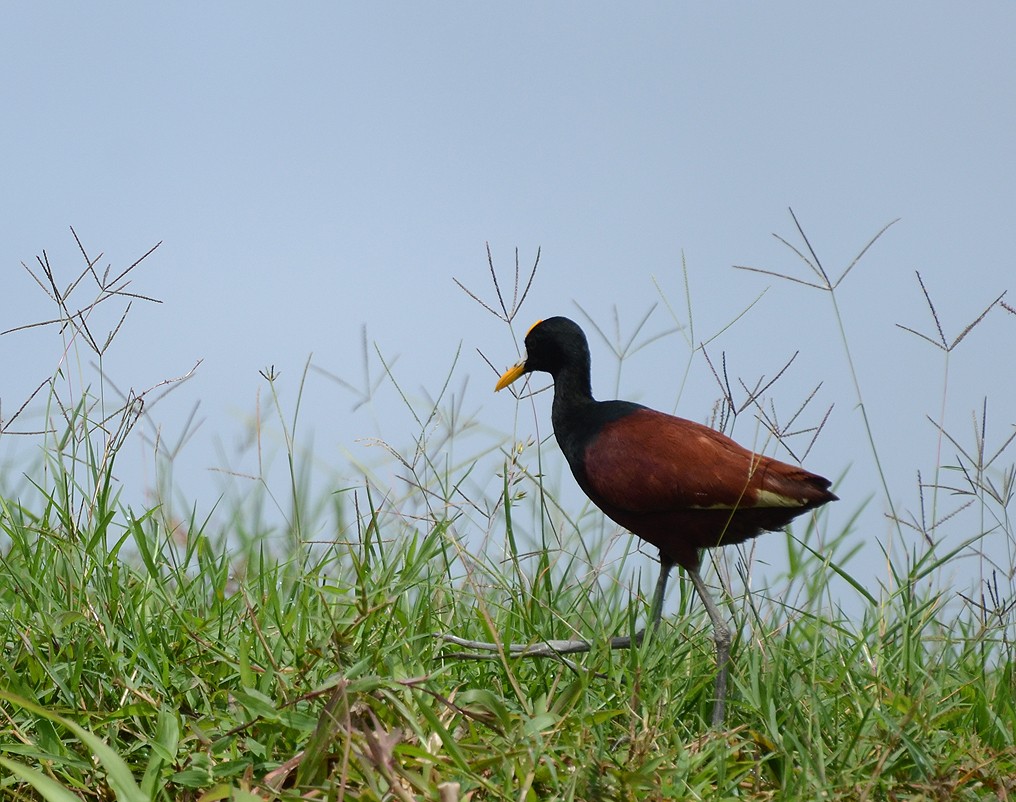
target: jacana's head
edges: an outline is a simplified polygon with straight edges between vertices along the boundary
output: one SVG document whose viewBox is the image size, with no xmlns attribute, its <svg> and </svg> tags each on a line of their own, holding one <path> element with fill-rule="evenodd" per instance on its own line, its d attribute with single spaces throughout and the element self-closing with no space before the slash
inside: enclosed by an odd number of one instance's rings
<svg viewBox="0 0 1016 802">
<path fill-rule="evenodd" d="M 499 391 L 527 373 L 541 371 L 549 373 L 556 379 L 565 368 L 574 368 L 588 375 L 590 356 L 587 340 L 581 328 L 573 321 L 564 317 L 553 317 L 536 322 L 528 331 L 525 338 L 525 354 L 522 360 L 503 374 L 495 387 L 495 391 Z"/>
</svg>

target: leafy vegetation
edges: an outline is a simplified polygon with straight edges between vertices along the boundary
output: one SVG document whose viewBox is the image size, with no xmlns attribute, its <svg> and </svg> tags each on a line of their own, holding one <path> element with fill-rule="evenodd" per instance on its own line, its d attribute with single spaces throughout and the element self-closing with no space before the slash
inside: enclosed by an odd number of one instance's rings
<svg viewBox="0 0 1016 802">
<path fill-rule="evenodd" d="M 1008 799 L 1016 793 L 1013 565 L 990 572 L 981 596 L 964 598 L 930 580 L 973 548 L 987 531 L 1016 543 L 1009 516 L 1014 472 L 1001 446 L 958 448 L 957 465 L 942 464 L 930 488 L 969 499 L 983 524 L 954 547 L 939 549 L 932 526 L 897 515 L 895 524 L 920 531 L 915 548 L 887 553 L 888 574 L 877 593 L 850 571 L 854 518 L 832 533 L 822 512 L 786 535 L 767 534 L 768 548 L 786 547 L 789 568 L 777 596 L 745 593 L 738 578 L 749 571 L 734 549 L 717 556 L 736 633 L 727 729 L 708 729 L 714 666 L 708 621 L 685 582 L 674 583 L 678 612 L 638 648 L 612 651 L 604 646 L 614 634 L 635 634 L 647 601 L 615 581 L 632 546 L 622 534 L 616 559 L 577 536 L 603 519 L 567 508 L 542 482 L 542 451 L 536 442 L 494 447 L 459 464 L 441 458 L 455 432 L 445 417 L 441 436 L 421 437 L 399 460 L 408 490 L 363 485 L 308 499 L 296 434 L 278 411 L 288 447 L 290 507 L 283 538 L 269 538 L 255 511 L 238 505 L 222 524 L 194 513 L 182 520 L 164 506 L 137 511 L 121 501 L 113 466 L 146 401 L 172 384 L 114 401 L 61 373 L 36 391 L 46 402 L 45 462 L 29 475 L 33 487 L 0 496 L 0 712 L 0 794 L 6 799 L 184 800 L 347 799 L 367 800 Z M 66 350 L 89 349 L 101 362 L 121 323 L 105 339 L 93 335 L 89 317 L 100 302 L 132 300 L 131 270 L 101 275 L 81 248 L 98 293 L 83 306 L 71 302 L 43 257 L 36 275 L 55 303 Z M 504 646 L 585 637 L 592 650 L 565 660 L 510 657 L 505 647 L 478 654 L 448 641 L 447 635 Z M 461 492 L 469 482 L 493 464 L 499 493 L 483 498 Z M 745 403 L 726 392 L 719 423 L 750 407 L 766 388 L 756 384 Z M 499 290 L 489 308 L 510 324 L 526 292 L 507 298 Z M 830 282 L 806 239 L 799 250 L 831 297 L 845 276 Z M 844 614 L 828 588 L 834 578 L 856 597 L 858 613 Z M 278 409 L 274 371 L 263 374 Z M 422 428 L 441 415 L 440 398 Z"/>
</svg>

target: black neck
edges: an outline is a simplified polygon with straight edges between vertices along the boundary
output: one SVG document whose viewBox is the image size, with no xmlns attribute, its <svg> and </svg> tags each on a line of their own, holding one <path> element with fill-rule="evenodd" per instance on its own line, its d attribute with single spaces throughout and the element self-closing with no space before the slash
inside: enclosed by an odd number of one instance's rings
<svg viewBox="0 0 1016 802">
<path fill-rule="evenodd" d="M 552 410 L 552 421 L 556 432 L 560 431 L 560 427 L 567 427 L 566 421 L 572 419 L 575 409 L 594 403 L 591 391 L 590 372 L 588 361 L 583 365 L 571 365 L 558 372 L 554 377 L 554 398 Z"/>
</svg>

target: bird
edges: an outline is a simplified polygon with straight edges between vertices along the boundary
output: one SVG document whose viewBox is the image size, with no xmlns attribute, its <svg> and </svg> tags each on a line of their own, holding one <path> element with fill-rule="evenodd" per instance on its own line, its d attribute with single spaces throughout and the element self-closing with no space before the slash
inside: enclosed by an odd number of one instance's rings
<svg viewBox="0 0 1016 802">
<path fill-rule="evenodd" d="M 523 358 L 501 375 L 495 386 L 495 393 L 534 371 L 549 373 L 553 380 L 552 424 L 555 437 L 580 488 L 607 517 L 659 550 L 661 568 L 648 618 L 654 631 L 659 627 L 668 579 L 674 564 L 686 570 L 712 623 L 718 665 L 711 725 L 719 728 L 724 720 L 731 633 L 700 573 L 702 550 L 741 543 L 766 531 L 780 530 L 798 516 L 837 499 L 827 478 L 746 449 L 725 435 L 705 425 L 623 400 L 596 401 L 591 393 L 591 358 L 587 338 L 579 325 L 564 316 L 539 320 L 526 332 Z"/>
</svg>

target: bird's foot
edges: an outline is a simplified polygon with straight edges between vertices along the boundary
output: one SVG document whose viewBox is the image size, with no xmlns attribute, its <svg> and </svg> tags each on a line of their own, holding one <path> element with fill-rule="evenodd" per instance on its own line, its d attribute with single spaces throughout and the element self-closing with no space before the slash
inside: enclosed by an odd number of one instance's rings
<svg viewBox="0 0 1016 802">
<path fill-rule="evenodd" d="M 444 642 L 476 651 L 473 652 L 449 652 L 443 656 L 450 659 L 471 660 L 496 659 L 496 653 L 503 651 L 508 656 L 515 658 L 556 658 L 575 668 L 575 663 L 566 659 L 563 655 L 590 652 L 594 647 L 594 643 L 583 639 L 542 641 L 529 644 L 507 644 L 466 639 L 450 634 L 442 634 L 438 636 Z M 646 630 L 644 629 L 632 636 L 617 636 L 610 639 L 608 645 L 611 650 L 637 647 L 643 642 Z"/>
</svg>

